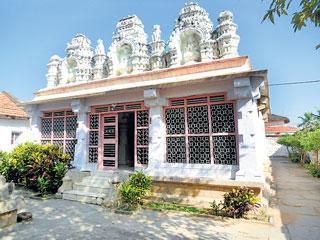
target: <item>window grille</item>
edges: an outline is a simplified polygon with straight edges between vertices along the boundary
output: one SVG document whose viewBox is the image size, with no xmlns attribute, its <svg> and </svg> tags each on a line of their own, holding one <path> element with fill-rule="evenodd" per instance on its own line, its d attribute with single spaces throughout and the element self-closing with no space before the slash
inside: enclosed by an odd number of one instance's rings
<svg viewBox="0 0 320 240">
<path fill-rule="evenodd" d="M 89 163 L 97 163 L 98 161 L 98 152 L 99 142 L 99 125 L 100 127 L 99 119 L 99 115 L 97 114 L 93 114 L 89 115 L 89 150 L 88 159 Z"/>
<path fill-rule="evenodd" d="M 166 131 L 167 135 L 166 140 L 167 162 L 170 163 L 209 164 L 230 165 L 237 165 L 236 122 L 235 124 L 234 103 L 226 100 L 224 94 L 220 95 L 196 96 L 179 99 L 173 99 L 169 101 L 169 106 L 165 110 Z"/>
<path fill-rule="evenodd" d="M 77 142 L 76 138 L 77 122 L 77 117 L 72 111 L 68 110 L 68 111 L 44 112 L 41 121 L 41 144 L 50 144 L 57 145 L 62 147 L 64 152 L 69 154 L 72 161 L 74 158 L 74 154 L 75 146 Z"/>
<path fill-rule="evenodd" d="M 149 132 L 149 111 L 147 110 L 136 111 L 136 132 L 135 136 L 136 146 L 136 160 L 138 165 L 147 165 L 148 163 L 148 158 Z"/>
</svg>

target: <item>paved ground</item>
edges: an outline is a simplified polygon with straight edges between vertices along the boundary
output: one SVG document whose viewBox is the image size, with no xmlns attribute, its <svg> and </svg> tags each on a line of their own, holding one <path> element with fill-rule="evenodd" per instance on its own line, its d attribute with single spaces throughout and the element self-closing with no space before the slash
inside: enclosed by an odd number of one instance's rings
<svg viewBox="0 0 320 240">
<path fill-rule="evenodd" d="M 140 239 L 206 239 L 210 240 L 221 239 L 268 239 L 270 225 L 266 224 L 255 224 L 237 220 L 215 221 L 209 218 L 193 217 L 179 213 L 164 213 L 152 211 L 142 211 L 137 214 L 131 216 L 116 214 L 99 206 L 82 204 L 81 203 L 62 200 L 49 200 L 43 201 L 31 200 L 29 207 L 32 210 L 34 218 L 32 222 L 23 224 L 18 224 L 13 228 L 0 232 L 0 236 L 5 240 L 18 239 L 30 240 L 39 239 Z"/>
<path fill-rule="evenodd" d="M 165 213 L 150 211 L 142 211 L 130 216 L 117 214 L 97 206 L 62 200 L 27 200 L 28 208 L 33 214 L 33 219 L 31 223 L 18 224 L 11 228 L 0 230 L 0 240 L 11 240 L 22 239 L 26 240 L 51 239 L 175 239 L 199 239 L 244 240 L 248 239 L 261 240 L 280 240 L 284 239 L 291 240 L 301 239 L 320 240 L 320 180 L 310 177 L 305 170 L 298 166 L 290 163 L 285 159 L 273 159 L 272 164 L 274 177 L 276 181 L 277 197 L 271 202 L 274 209 L 274 225 L 254 223 L 248 221 L 228 219 L 221 221 L 206 218 L 194 217 L 180 213 Z"/>
<path fill-rule="evenodd" d="M 276 196 L 270 204 L 276 209 L 275 224 L 285 233 L 288 240 L 302 240 L 300 239 L 316 240 L 320 240 L 320 179 L 314 178 L 309 175 L 305 169 L 298 165 L 290 163 L 287 158 L 274 158 L 272 161 L 272 174 L 274 178 L 276 186 Z"/>
</svg>

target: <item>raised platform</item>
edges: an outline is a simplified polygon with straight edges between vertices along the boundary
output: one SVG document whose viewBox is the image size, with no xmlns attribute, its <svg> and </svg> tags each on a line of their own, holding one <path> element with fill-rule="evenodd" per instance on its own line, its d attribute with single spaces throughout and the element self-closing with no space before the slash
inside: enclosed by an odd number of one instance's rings
<svg viewBox="0 0 320 240">
<path fill-rule="evenodd" d="M 159 201 L 160 200 L 171 201 L 197 206 L 205 207 L 209 207 L 213 200 L 218 201 L 222 200 L 224 193 L 228 192 L 234 188 L 242 186 L 247 187 L 253 190 L 257 196 L 262 197 L 262 191 L 264 187 L 264 184 L 259 182 L 235 181 L 236 180 L 217 180 L 202 178 L 194 178 L 166 177 L 154 177 L 153 180 L 154 180 L 152 188 L 152 196 L 153 200 Z"/>
</svg>

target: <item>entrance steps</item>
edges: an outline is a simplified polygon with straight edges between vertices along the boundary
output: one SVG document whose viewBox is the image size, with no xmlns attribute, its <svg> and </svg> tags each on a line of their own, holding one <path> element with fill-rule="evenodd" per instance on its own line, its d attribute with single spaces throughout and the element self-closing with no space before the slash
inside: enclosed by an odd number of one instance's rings
<svg viewBox="0 0 320 240">
<path fill-rule="evenodd" d="M 104 202 L 112 202 L 115 200 L 117 193 L 116 189 L 116 185 L 126 180 L 132 172 L 128 170 L 111 170 L 109 171 L 100 171 L 87 173 L 83 178 L 79 178 L 79 173 L 76 173 L 77 177 L 73 179 L 71 174 L 67 174 L 63 181 L 62 189 L 59 189 L 62 195 L 62 199 L 100 205 Z M 69 183 L 71 179 L 71 184 Z"/>
</svg>

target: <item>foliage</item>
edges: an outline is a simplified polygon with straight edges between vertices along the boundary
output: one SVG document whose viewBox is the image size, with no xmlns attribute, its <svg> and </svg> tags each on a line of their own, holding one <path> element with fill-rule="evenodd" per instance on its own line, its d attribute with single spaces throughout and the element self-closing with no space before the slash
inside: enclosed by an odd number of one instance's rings
<svg viewBox="0 0 320 240">
<path fill-rule="evenodd" d="M 44 145 L 31 143 L 30 142 L 19 145 L 0 162 L 0 173 L 5 176 L 7 181 L 13 181 L 17 183 L 24 184 L 27 188 L 35 190 L 43 191 L 40 187 L 46 186 L 46 192 L 55 193 L 62 183 L 62 179 L 67 171 L 67 165 L 70 159 L 69 155 L 64 154 L 61 147 L 48 144 Z M 45 185 L 42 184 L 44 179 L 49 183 Z"/>
<path fill-rule="evenodd" d="M 299 153 L 295 152 L 290 152 L 289 154 L 289 158 L 291 162 L 295 163 L 299 163 L 301 161 L 301 157 Z"/>
<path fill-rule="evenodd" d="M 315 27 L 320 27 L 320 0 L 301 0 L 297 11 L 293 13 L 291 21 L 295 32 L 302 29 L 302 28 L 307 26 L 307 22 L 313 23 Z M 276 15 L 279 17 L 283 15 L 288 15 L 288 12 L 291 7 L 293 0 L 272 0 L 272 1 L 266 14 L 264 15 L 263 20 L 264 21 L 267 19 L 274 23 L 275 23 L 274 16 Z M 320 48 L 320 44 L 316 46 L 317 49 Z"/>
<path fill-rule="evenodd" d="M 238 187 L 240 188 L 233 189 L 230 191 L 224 194 L 224 200 L 218 204 L 215 200 L 211 205 L 212 211 L 213 214 L 218 215 L 222 215 L 236 218 L 240 218 L 245 216 L 249 211 L 260 206 L 258 203 L 259 199 L 255 196 L 254 191 L 249 189 L 250 188 L 242 187 Z"/>
<path fill-rule="evenodd" d="M 8 181 L 12 181 L 17 182 L 17 181 L 19 178 L 19 173 L 17 161 L 13 161 L 10 157 L 11 157 L 9 153 L 1 152 L 0 157 L 0 175 L 3 175 L 6 179 Z"/>
<path fill-rule="evenodd" d="M 320 178 L 320 165 L 316 163 L 309 163 L 311 164 L 306 164 L 305 166 L 306 168 L 313 177 L 315 177 Z"/>
<path fill-rule="evenodd" d="M 211 206 L 212 211 L 214 215 L 219 215 L 221 210 L 222 204 L 221 202 L 217 203 L 214 199 L 213 201 L 210 206 Z"/>
<path fill-rule="evenodd" d="M 196 214 L 205 214 L 209 212 L 205 209 L 198 208 L 190 206 L 180 204 L 172 202 L 149 202 L 151 203 L 147 203 L 146 206 L 148 208 L 160 210 L 168 210 L 179 211 Z"/>
<path fill-rule="evenodd" d="M 42 194 L 40 195 L 45 195 L 45 194 L 47 191 L 49 183 L 48 180 L 46 180 L 43 176 L 39 176 L 37 179 L 37 184 L 39 191 Z"/>
<path fill-rule="evenodd" d="M 302 136 L 300 141 L 303 149 L 307 151 L 319 151 L 320 149 L 320 126 L 319 128 L 314 130 L 315 131 L 310 131 L 305 134 Z"/>
<path fill-rule="evenodd" d="M 144 174 L 143 172 L 139 171 L 140 172 L 136 172 L 130 176 L 128 180 L 122 183 L 119 187 L 119 195 L 122 206 L 122 207 L 126 207 L 128 209 L 134 209 L 143 203 L 142 202 L 143 198 L 149 195 L 151 191 L 152 178 L 151 177 Z"/>
<path fill-rule="evenodd" d="M 299 124 L 299 128 L 300 127 L 304 128 L 302 129 L 313 130 L 320 127 L 320 110 L 318 110 L 317 113 L 314 113 L 310 112 L 304 113 L 303 117 L 299 117 L 303 123 Z"/>
<path fill-rule="evenodd" d="M 298 132 L 292 135 L 286 135 L 282 136 L 278 139 L 278 143 L 282 145 L 286 146 L 289 154 L 289 158 L 291 161 L 297 163 L 295 162 L 305 161 L 306 154 L 304 150 L 301 142 L 304 132 Z"/>
</svg>

